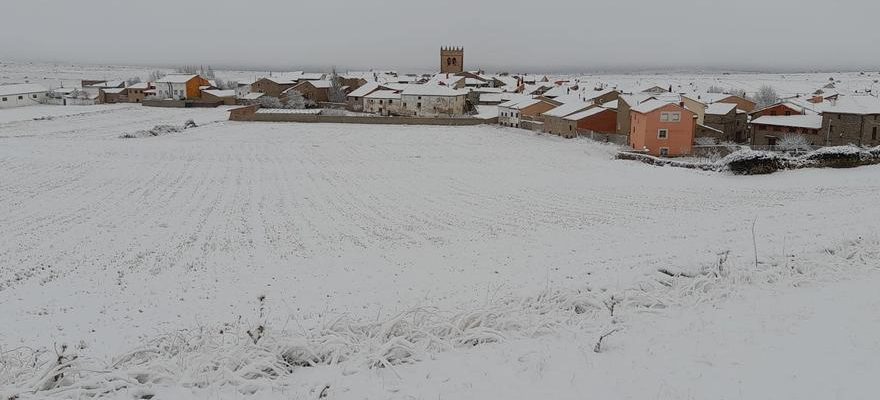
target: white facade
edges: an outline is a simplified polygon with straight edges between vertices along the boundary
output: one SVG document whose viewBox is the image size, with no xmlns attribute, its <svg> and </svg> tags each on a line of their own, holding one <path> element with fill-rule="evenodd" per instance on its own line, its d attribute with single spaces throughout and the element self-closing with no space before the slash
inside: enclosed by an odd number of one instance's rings
<svg viewBox="0 0 880 400">
<path fill-rule="evenodd" d="M 391 115 L 400 115 L 402 110 L 401 94 L 391 90 L 378 90 L 369 94 L 363 98 L 363 112 L 373 113 L 386 116 Z"/>
<path fill-rule="evenodd" d="M 499 124 L 503 126 L 519 127 L 520 121 L 519 115 L 519 111 L 516 107 L 511 107 L 499 106 Z"/>
<path fill-rule="evenodd" d="M 4 85 L 0 86 L 0 109 L 26 106 L 40 104 L 46 101 L 48 90 L 40 85 L 32 84 L 18 84 L 14 85 Z"/>
<path fill-rule="evenodd" d="M 457 116 L 464 115 L 467 107 L 466 103 L 467 91 L 452 89 L 448 87 L 426 84 L 424 85 L 409 85 L 401 94 L 402 100 L 403 114 L 413 116 L 422 117 Z"/>
<path fill-rule="evenodd" d="M 164 99 L 183 100 L 187 99 L 187 83 L 199 75 L 191 75 L 171 74 L 155 82 L 156 97 L 159 99 Z"/>
</svg>

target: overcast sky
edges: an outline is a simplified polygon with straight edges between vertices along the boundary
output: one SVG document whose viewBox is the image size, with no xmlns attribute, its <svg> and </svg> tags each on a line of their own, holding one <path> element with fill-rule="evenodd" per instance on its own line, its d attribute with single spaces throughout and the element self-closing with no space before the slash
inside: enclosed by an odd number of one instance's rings
<svg viewBox="0 0 880 400">
<path fill-rule="evenodd" d="M 234 0 L 2 0 L 0 19 L 0 60 L 166 65 L 193 64 L 264 67 L 281 69 L 318 68 L 335 65 L 345 69 L 438 69 L 438 48 L 445 44 L 465 46 L 465 67 L 475 69 L 546 72 L 713 68 L 748 70 L 789 70 L 880 69 L 879 0 L 602 0 L 545 0 L 533 1 L 501 0 Z"/>
</svg>

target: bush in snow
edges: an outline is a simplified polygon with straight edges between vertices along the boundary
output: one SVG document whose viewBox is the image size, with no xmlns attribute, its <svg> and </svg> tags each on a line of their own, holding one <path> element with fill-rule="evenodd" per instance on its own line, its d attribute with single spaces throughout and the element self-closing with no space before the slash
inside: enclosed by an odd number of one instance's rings
<svg viewBox="0 0 880 400">
<path fill-rule="evenodd" d="M 807 163 L 820 164 L 816 166 L 836 168 L 849 168 L 872 163 L 875 158 L 870 151 L 851 145 L 844 146 L 824 147 L 811 152 L 800 158 Z"/>
<path fill-rule="evenodd" d="M 715 163 L 719 168 L 739 174 L 753 175 L 754 174 L 768 174 L 786 167 L 788 159 L 784 156 L 775 152 L 756 151 L 749 149 L 742 149 L 723 158 Z"/>
<path fill-rule="evenodd" d="M 120 136 L 120 138 L 140 138 L 162 136 L 181 132 L 183 130 L 197 127 L 197 124 L 191 119 L 185 122 L 183 126 L 165 125 L 157 125 L 148 130 L 142 130 L 130 133 L 126 133 Z"/>
<path fill-rule="evenodd" d="M 293 90 L 288 93 L 287 108 L 294 109 L 303 109 L 314 106 L 315 104 L 314 102 L 306 98 L 298 91 Z"/>
<path fill-rule="evenodd" d="M 694 141 L 696 145 L 705 146 L 717 145 L 717 141 L 715 138 L 711 137 L 697 137 Z"/>
<path fill-rule="evenodd" d="M 260 107 L 265 108 L 277 108 L 275 109 L 287 108 L 278 98 L 269 96 L 263 96 L 256 100 L 256 103 L 260 105 Z"/>
<path fill-rule="evenodd" d="M 779 141 L 777 144 L 777 148 L 784 151 L 809 150 L 812 148 L 810 141 L 803 135 L 799 134 L 785 134 Z"/>
</svg>

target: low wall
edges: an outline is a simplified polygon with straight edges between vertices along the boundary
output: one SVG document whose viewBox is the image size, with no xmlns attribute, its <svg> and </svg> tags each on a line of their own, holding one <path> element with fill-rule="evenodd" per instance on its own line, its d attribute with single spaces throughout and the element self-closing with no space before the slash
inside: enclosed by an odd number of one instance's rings
<svg viewBox="0 0 880 400">
<path fill-rule="evenodd" d="M 186 100 L 144 100 L 142 103 L 143 106 L 155 107 L 176 108 L 186 108 Z"/>
<path fill-rule="evenodd" d="M 581 137 L 585 137 L 595 141 L 615 144 L 620 145 L 628 145 L 628 139 L 627 135 L 619 134 L 600 133 L 591 131 L 579 130 L 577 134 Z"/>
<path fill-rule="evenodd" d="M 230 110 L 230 120 L 237 121 L 278 122 L 323 123 L 373 124 L 406 125 L 436 125 L 459 126 L 470 126 L 493 123 L 491 120 L 472 118 L 429 118 L 393 116 L 389 117 L 369 116 L 343 116 L 285 113 L 257 113 L 258 106 L 248 106 Z"/>
</svg>

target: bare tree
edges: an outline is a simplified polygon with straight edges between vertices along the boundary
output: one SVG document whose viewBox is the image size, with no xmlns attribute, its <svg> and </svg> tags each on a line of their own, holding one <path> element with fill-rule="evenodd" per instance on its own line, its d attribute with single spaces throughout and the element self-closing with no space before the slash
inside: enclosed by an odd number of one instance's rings
<svg viewBox="0 0 880 400">
<path fill-rule="evenodd" d="M 163 71 L 155 70 L 150 73 L 149 77 L 149 81 L 154 82 L 159 80 L 165 77 L 166 75 Z"/>
<path fill-rule="evenodd" d="M 131 86 L 138 83 L 141 83 L 141 78 L 137 77 L 133 77 L 126 80 L 126 86 Z"/>
<path fill-rule="evenodd" d="M 740 97 L 741 98 L 746 99 L 748 98 L 745 89 L 736 88 L 729 91 L 729 94 Z"/>
<path fill-rule="evenodd" d="M 337 73 L 334 66 L 331 72 L 330 77 L 331 86 L 329 90 L 329 101 L 333 103 L 344 103 L 346 99 L 346 94 L 343 89 L 342 79 Z"/>
<path fill-rule="evenodd" d="M 764 107 L 772 105 L 776 103 L 779 99 L 778 95 L 774 88 L 768 85 L 762 85 L 758 90 L 755 95 L 754 101 L 756 102 L 758 107 Z"/>
<path fill-rule="evenodd" d="M 789 133 L 784 135 L 777 143 L 777 147 L 781 150 L 787 151 L 804 150 L 811 150 L 811 143 L 804 135 L 800 134 Z"/>
</svg>

